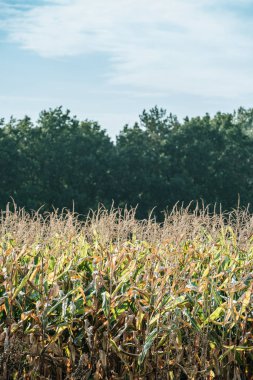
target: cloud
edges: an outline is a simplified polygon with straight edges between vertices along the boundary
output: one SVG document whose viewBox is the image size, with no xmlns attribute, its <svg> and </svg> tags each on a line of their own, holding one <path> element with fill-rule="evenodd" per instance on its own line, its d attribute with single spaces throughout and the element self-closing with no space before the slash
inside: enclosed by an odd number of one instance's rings
<svg viewBox="0 0 253 380">
<path fill-rule="evenodd" d="M 5 20 L 4 27 L 10 41 L 19 44 L 23 49 L 27 49 L 47 58 L 74 56 L 97 53 L 105 53 L 109 56 L 110 69 L 105 80 L 116 87 L 120 86 L 131 87 L 137 92 L 154 91 L 173 94 L 178 93 L 209 97 L 234 98 L 253 93 L 253 43 L 250 37 L 253 31 L 252 20 L 243 18 L 235 9 L 250 7 L 250 0 L 230 0 L 230 8 L 225 0 L 106 0 L 51 0 L 25 10 L 15 11 L 15 14 Z"/>
</svg>

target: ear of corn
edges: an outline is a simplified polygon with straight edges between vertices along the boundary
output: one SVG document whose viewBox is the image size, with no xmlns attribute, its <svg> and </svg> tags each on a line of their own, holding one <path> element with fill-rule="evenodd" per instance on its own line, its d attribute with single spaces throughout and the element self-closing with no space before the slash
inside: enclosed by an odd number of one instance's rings
<svg viewBox="0 0 253 380">
<path fill-rule="evenodd" d="M 38 215 L 30 216 L 24 213 L 2 213 L 0 231 L 0 378 L 53 379 L 176 379 L 251 378 L 253 365 L 253 272 L 252 217 L 242 211 L 232 218 L 235 222 L 225 223 L 222 215 L 210 215 L 205 210 L 191 214 L 181 209 L 168 216 L 162 226 L 153 221 L 137 222 L 131 213 L 123 217 L 118 210 L 107 213 L 105 209 L 100 211 L 81 224 L 74 215 L 50 215 L 44 219 Z"/>
</svg>

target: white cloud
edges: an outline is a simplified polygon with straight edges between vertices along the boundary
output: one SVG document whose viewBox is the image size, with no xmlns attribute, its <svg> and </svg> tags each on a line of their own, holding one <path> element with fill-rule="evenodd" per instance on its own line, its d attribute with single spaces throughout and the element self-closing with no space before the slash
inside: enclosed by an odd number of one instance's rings
<svg viewBox="0 0 253 380">
<path fill-rule="evenodd" d="M 234 98 L 253 93 L 253 43 L 250 35 L 253 31 L 250 23 L 228 9 L 226 1 L 217 0 L 108 0 L 54 0 L 18 13 L 5 21 L 5 28 L 11 41 L 18 43 L 21 47 L 35 52 L 44 57 L 53 57 L 72 56 L 97 52 L 110 54 L 111 69 L 106 78 L 108 82 L 115 85 L 131 86 L 136 91 L 155 91 L 167 93 L 183 93 L 209 97 L 218 96 L 226 98 Z M 247 0 L 231 0 L 230 5 L 244 6 L 251 3 Z"/>
</svg>

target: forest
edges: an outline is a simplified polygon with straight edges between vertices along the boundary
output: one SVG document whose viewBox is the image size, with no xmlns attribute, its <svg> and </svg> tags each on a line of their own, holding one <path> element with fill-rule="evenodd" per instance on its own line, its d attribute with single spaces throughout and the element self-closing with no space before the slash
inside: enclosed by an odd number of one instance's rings
<svg viewBox="0 0 253 380">
<path fill-rule="evenodd" d="M 181 121 L 174 115 L 156 106 L 148 111 L 144 110 L 135 124 L 131 126 L 127 125 L 122 128 L 114 141 L 96 121 L 79 120 L 61 107 L 42 111 L 35 123 L 27 116 L 21 119 L 0 120 L 0 208 L 4 209 L 13 199 L 18 206 L 31 210 L 41 208 L 42 212 L 66 207 L 84 215 L 91 209 L 97 209 L 99 203 L 108 208 L 113 204 L 117 207 L 127 206 L 132 207 L 137 206 L 137 216 L 144 219 L 154 207 L 154 213 L 159 219 L 163 210 L 172 208 L 175 203 L 186 204 L 197 201 L 231 210 L 240 202 L 240 206 L 250 206 L 253 194 L 253 109 L 241 108 L 232 113 L 218 113 L 213 116 L 206 114 L 201 117 L 186 117 Z"/>
</svg>

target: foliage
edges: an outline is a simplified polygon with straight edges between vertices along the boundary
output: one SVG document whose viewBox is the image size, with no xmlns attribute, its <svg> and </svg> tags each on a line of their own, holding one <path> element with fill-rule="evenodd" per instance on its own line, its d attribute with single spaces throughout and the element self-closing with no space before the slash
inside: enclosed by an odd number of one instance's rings
<svg viewBox="0 0 253 380">
<path fill-rule="evenodd" d="M 108 207 L 113 203 L 117 206 L 138 206 L 137 214 L 139 218 L 147 217 L 153 208 L 158 221 L 162 219 L 161 211 L 167 208 L 171 209 L 176 202 L 185 202 L 202 200 L 209 204 L 222 203 L 223 209 L 230 210 L 237 206 L 239 197 L 242 206 L 247 206 L 253 199 L 253 126 L 253 110 L 240 109 L 232 114 L 217 113 L 213 118 L 208 114 L 202 117 L 185 118 L 181 123 L 173 114 L 167 115 L 166 110 L 155 107 L 149 111 L 143 111 L 139 122 L 131 126 L 125 126 L 113 143 L 107 133 L 95 122 L 86 120 L 81 122 L 60 107 L 41 112 L 38 122 L 34 123 L 27 117 L 21 120 L 12 119 L 8 122 L 0 119 L 0 208 L 4 208 L 11 196 L 19 206 L 28 209 L 37 209 L 42 206 L 42 211 L 51 211 L 55 208 L 74 208 L 78 213 L 86 214 L 100 203 Z"/>
<path fill-rule="evenodd" d="M 139 221 L 135 220 L 135 210 L 101 210 L 91 214 L 87 220 L 80 222 L 77 215 L 67 212 L 60 215 L 49 214 L 44 219 L 38 212 L 31 216 L 22 210 L 11 213 L 9 209 L 1 214 L 0 233 L 0 365 L 1 379 L 143 379 L 251 379 L 253 364 L 253 337 L 252 333 L 253 311 L 253 275 L 252 216 L 245 211 L 237 211 L 226 215 L 210 213 L 206 210 L 197 209 L 192 213 L 186 210 L 174 208 L 173 212 L 167 215 L 162 226 L 153 220 Z"/>
</svg>

